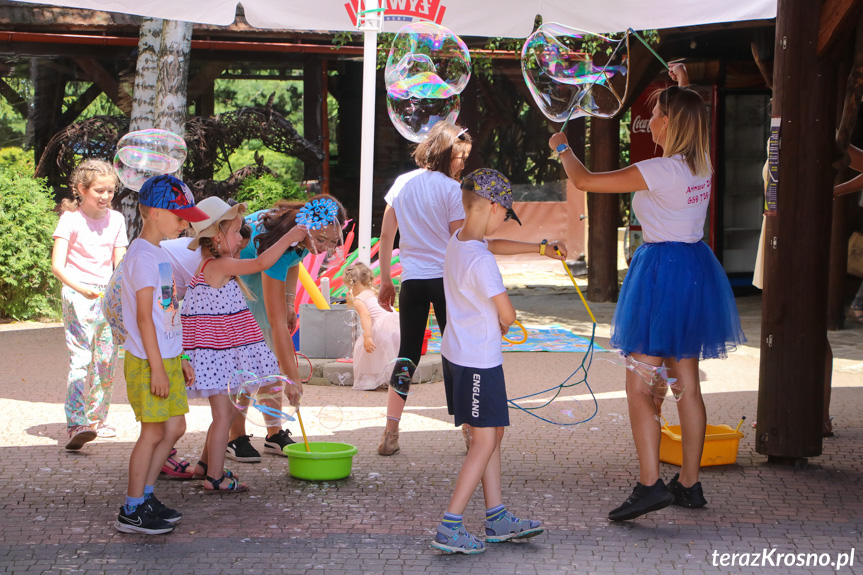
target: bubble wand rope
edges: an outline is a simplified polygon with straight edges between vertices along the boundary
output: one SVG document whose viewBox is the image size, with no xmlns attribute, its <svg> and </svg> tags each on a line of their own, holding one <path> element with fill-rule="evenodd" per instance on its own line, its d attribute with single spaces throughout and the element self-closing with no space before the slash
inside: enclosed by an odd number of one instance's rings
<svg viewBox="0 0 863 575">
<path fill-rule="evenodd" d="M 547 423 L 563 426 L 579 425 L 592 419 L 598 414 L 598 403 L 587 379 L 587 374 L 592 363 L 595 343 L 596 320 L 575 281 L 566 263 L 561 261 L 567 272 L 593 322 L 590 342 L 581 363 L 577 369 L 559 385 L 531 394 L 508 400 L 510 407 L 518 409 Z M 551 421 L 533 412 L 549 405 L 559 396 L 563 388 L 574 386 L 583 382 L 590 393 L 594 403 L 594 414 L 578 422 L 562 423 Z M 516 402 L 544 394 L 557 389 L 551 398 L 539 405 L 532 407 L 523 407 Z M 573 383 L 567 384 L 579 371 L 583 371 L 583 378 Z M 555 246 L 555 252 L 559 254 L 559 249 Z"/>
<path fill-rule="evenodd" d="M 306 433 L 304 427 L 300 413 L 299 406 L 296 413 L 302 433 L 305 446 L 306 452 L 310 452 L 310 448 Z"/>
</svg>

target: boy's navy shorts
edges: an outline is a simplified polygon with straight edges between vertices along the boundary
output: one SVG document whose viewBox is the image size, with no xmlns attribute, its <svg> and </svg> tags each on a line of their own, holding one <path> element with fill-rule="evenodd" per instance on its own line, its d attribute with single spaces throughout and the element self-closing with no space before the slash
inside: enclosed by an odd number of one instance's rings
<svg viewBox="0 0 863 575">
<path fill-rule="evenodd" d="M 502 366 L 484 369 L 459 366 L 442 357 L 442 364 L 447 404 L 449 414 L 454 416 L 456 426 L 467 424 L 474 427 L 504 427 L 510 425 L 504 375 Z"/>
</svg>

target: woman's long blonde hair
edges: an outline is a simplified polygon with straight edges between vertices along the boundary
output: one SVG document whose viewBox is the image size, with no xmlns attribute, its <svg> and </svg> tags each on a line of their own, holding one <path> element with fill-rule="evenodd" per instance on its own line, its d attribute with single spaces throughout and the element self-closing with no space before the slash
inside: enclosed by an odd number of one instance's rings
<svg viewBox="0 0 863 575">
<path fill-rule="evenodd" d="M 692 89 L 675 86 L 653 92 L 649 101 L 651 105 L 658 103 L 662 115 L 668 117 L 663 157 L 682 155 L 692 174 L 699 177 L 708 177 L 712 172 L 709 156 L 709 122 L 706 105 L 700 95 Z"/>
</svg>

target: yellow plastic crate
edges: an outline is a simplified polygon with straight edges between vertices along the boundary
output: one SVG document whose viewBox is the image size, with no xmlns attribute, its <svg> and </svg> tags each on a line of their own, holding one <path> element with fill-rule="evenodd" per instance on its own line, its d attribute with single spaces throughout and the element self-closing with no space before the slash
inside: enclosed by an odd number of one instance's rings
<svg viewBox="0 0 863 575">
<path fill-rule="evenodd" d="M 743 437 L 743 433 L 735 430 L 727 425 L 707 425 L 704 447 L 700 467 L 731 464 L 736 462 L 739 440 Z M 682 466 L 682 438 L 679 425 L 664 425 L 662 428 L 659 461 L 679 466 Z"/>
</svg>

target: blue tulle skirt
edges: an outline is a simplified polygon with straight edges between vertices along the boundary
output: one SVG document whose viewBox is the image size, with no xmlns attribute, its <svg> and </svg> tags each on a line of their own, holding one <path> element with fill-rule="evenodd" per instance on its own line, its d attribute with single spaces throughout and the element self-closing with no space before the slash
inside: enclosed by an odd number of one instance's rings
<svg viewBox="0 0 863 575">
<path fill-rule="evenodd" d="M 611 346 L 626 352 L 675 359 L 694 358 L 705 359 L 726 357 L 727 353 L 746 341 L 740 322 L 735 300 L 725 272 L 709 247 L 701 241 L 694 243 L 667 242 L 643 244 L 635 253 L 624 282 L 612 322 Z"/>
</svg>

